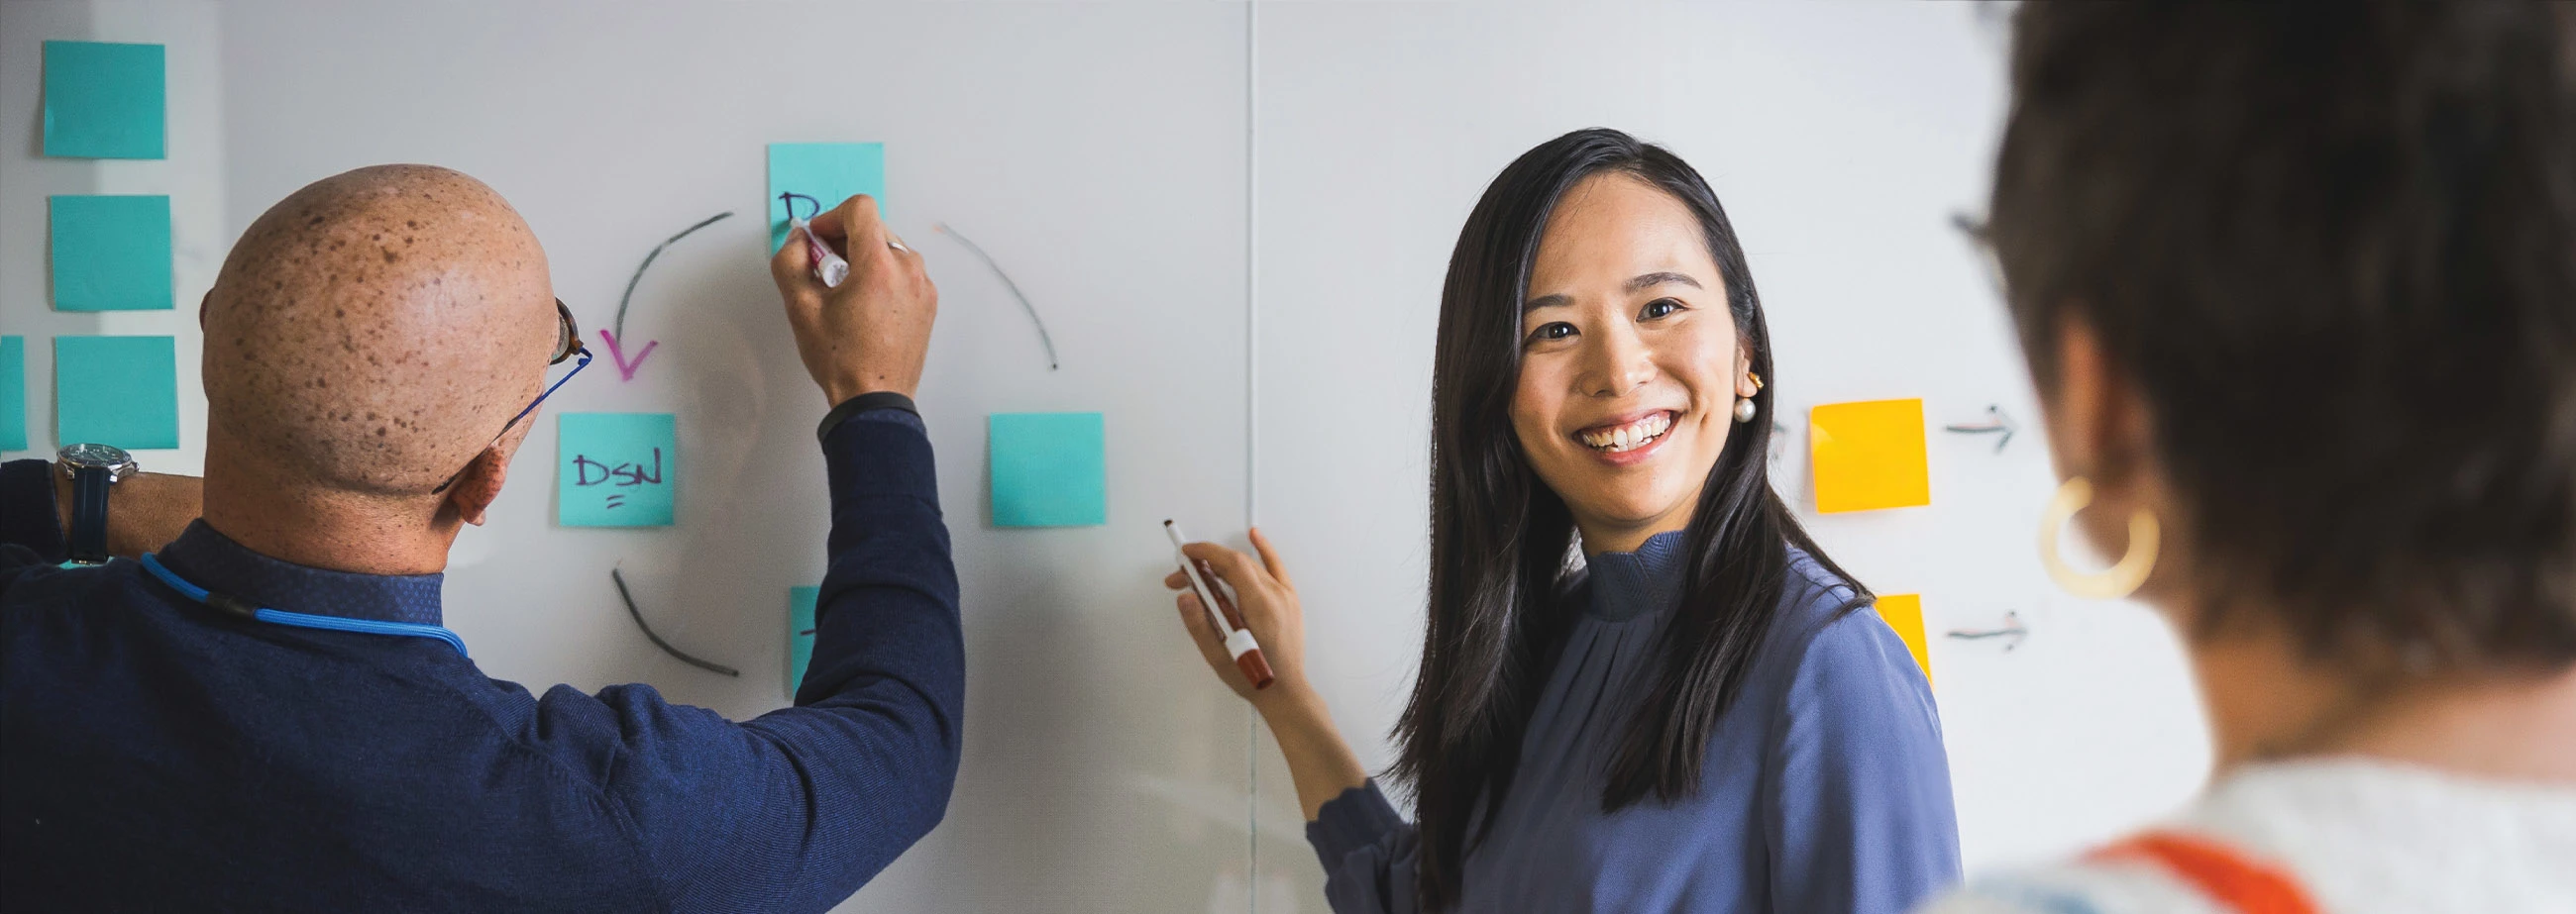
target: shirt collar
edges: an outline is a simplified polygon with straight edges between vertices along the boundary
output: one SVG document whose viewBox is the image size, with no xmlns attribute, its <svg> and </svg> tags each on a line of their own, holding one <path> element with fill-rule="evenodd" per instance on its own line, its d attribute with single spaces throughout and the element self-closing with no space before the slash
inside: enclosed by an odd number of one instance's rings
<svg viewBox="0 0 2576 914">
<path fill-rule="evenodd" d="M 1591 615 L 1615 621 L 1668 610 L 1678 602 L 1684 562 L 1685 529 L 1653 535 L 1634 552 L 1603 552 L 1586 557 L 1590 589 L 1589 606 Z"/>
<path fill-rule="evenodd" d="M 156 555 L 165 566 L 190 583 L 271 609 L 331 616 L 436 625 L 441 623 L 443 574 L 401 575 L 372 575 L 313 568 L 262 555 L 238 543 L 198 519 Z"/>
</svg>

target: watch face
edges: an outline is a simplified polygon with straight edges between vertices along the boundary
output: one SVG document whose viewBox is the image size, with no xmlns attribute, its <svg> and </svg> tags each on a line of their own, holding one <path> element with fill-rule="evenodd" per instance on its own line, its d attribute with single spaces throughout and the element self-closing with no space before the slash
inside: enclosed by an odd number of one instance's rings
<svg viewBox="0 0 2576 914">
<path fill-rule="evenodd" d="M 118 467 L 132 462 L 129 454 L 120 448 L 99 444 L 74 444 L 63 448 L 59 455 L 64 461 L 77 465 L 89 466 Z"/>
</svg>

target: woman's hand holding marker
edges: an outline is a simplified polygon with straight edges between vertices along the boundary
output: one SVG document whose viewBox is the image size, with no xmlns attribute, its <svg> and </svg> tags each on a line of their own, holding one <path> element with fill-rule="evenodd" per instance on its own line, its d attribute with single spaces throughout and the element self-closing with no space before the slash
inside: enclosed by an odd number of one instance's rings
<svg viewBox="0 0 2576 914">
<path fill-rule="evenodd" d="M 1245 629 L 1255 639 L 1274 679 L 1268 687 L 1258 687 L 1241 669 L 1210 617 L 1210 608 L 1200 602 L 1185 571 L 1175 571 L 1164 579 L 1167 587 L 1181 591 L 1176 602 L 1190 636 L 1212 669 L 1237 693 L 1268 715 L 1283 697 L 1306 698 L 1308 691 L 1302 668 L 1303 626 L 1297 595 L 1285 569 L 1257 527 L 1249 534 L 1261 557 L 1257 562 L 1250 555 L 1210 542 L 1187 543 L 1180 548 L 1184 557 L 1217 576 L 1208 586 L 1230 588 Z"/>
<path fill-rule="evenodd" d="M 1257 687 L 1228 649 L 1208 610 L 1193 592 L 1188 573 L 1176 570 L 1164 579 L 1165 586 L 1181 592 L 1175 601 L 1185 629 L 1210 669 L 1258 711 L 1284 753 L 1305 818 L 1312 821 L 1325 801 L 1366 783 L 1367 774 L 1333 724 L 1329 710 L 1307 681 L 1303 663 L 1304 634 L 1301 605 L 1287 570 L 1265 536 L 1255 527 L 1248 535 L 1260 558 L 1205 541 L 1181 544 L 1182 558 L 1217 577 L 1206 585 L 1231 589 L 1244 630 L 1258 642 L 1260 652 L 1247 655 L 1264 657 L 1274 679 L 1267 688 Z"/>
<path fill-rule="evenodd" d="M 1216 611 L 1210 618 L 1215 633 L 1221 636 L 1223 649 L 1256 692 L 1271 686 L 1276 679 L 1253 633 L 1245 627 L 1245 622 L 1230 593 L 1207 561 L 1190 558 L 1180 551 L 1188 544 L 1176 522 L 1168 519 L 1163 523 L 1167 534 L 1176 549 L 1175 558 L 1182 575 L 1189 583 L 1191 592 L 1202 604 L 1213 603 Z"/>
</svg>

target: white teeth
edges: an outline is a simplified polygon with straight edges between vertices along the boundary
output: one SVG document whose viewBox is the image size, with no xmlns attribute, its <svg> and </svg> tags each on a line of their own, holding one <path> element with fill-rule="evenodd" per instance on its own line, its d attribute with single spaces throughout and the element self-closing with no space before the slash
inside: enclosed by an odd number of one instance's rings
<svg viewBox="0 0 2576 914">
<path fill-rule="evenodd" d="M 1671 428 L 1670 414 L 1659 412 L 1633 423 L 1604 431 L 1588 431 L 1579 434 L 1578 438 L 1583 444 L 1594 449 L 1613 453 L 1629 451 L 1655 441 Z"/>
</svg>

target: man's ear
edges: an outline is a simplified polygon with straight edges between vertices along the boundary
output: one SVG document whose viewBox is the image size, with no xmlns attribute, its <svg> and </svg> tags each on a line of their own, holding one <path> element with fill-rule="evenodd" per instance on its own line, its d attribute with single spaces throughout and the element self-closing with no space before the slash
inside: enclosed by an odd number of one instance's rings
<svg viewBox="0 0 2576 914">
<path fill-rule="evenodd" d="M 533 428 L 534 422 L 518 424 L 477 454 L 449 491 L 447 498 L 464 522 L 478 526 L 485 524 L 487 508 L 497 500 L 506 479 L 508 466 L 516 451 Z"/>
<path fill-rule="evenodd" d="M 210 307 L 213 292 L 211 287 L 201 299 L 200 308 L 196 319 L 201 332 L 204 330 L 207 312 Z"/>
<path fill-rule="evenodd" d="M 497 499 L 505 482 L 508 468 L 508 456 L 498 444 L 479 452 L 445 496 L 465 523 L 480 526 L 485 523 L 487 510 Z"/>
</svg>

